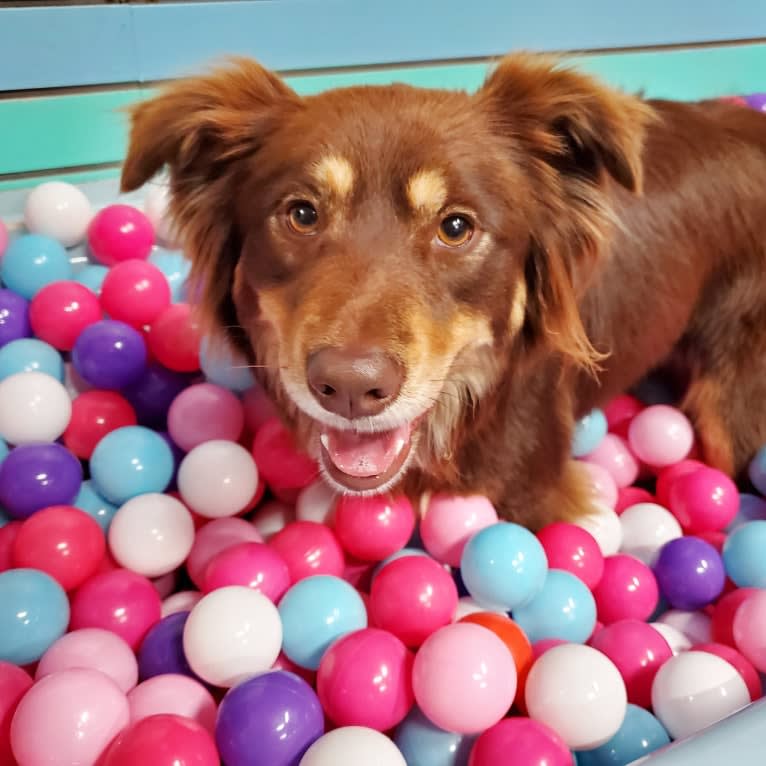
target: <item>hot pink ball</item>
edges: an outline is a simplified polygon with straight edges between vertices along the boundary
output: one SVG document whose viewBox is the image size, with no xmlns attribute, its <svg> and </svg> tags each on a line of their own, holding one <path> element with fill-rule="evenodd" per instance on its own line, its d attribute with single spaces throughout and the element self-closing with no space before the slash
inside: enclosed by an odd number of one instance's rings
<svg viewBox="0 0 766 766">
<path fill-rule="evenodd" d="M 743 602 L 760 589 L 752 587 L 738 588 L 722 596 L 712 608 L 711 619 L 711 637 L 714 642 L 734 647 L 735 643 L 733 632 L 733 624 L 736 613 Z"/>
<path fill-rule="evenodd" d="M 610 432 L 626 438 L 630 423 L 635 416 L 644 409 L 643 403 L 635 397 L 626 394 L 617 396 L 604 409 L 604 414 L 607 420 L 608 428 Z"/>
<path fill-rule="evenodd" d="M 3 255 L 7 247 L 9 240 L 8 231 L 6 226 L 1 219 L 0 222 L 0 257 Z"/>
<path fill-rule="evenodd" d="M 87 234 L 89 249 L 100 263 L 109 266 L 130 259 L 146 259 L 149 255 L 156 236 L 150 221 L 142 212 L 133 206 L 122 204 L 113 204 L 102 209 L 92 218 Z"/>
<path fill-rule="evenodd" d="M 599 621 L 606 625 L 625 619 L 647 620 L 656 609 L 659 597 L 659 591 L 656 579 L 651 569 L 639 559 L 625 554 L 616 554 L 605 558 L 602 578 L 593 590 Z"/>
<path fill-rule="evenodd" d="M 693 459 L 685 459 L 673 465 L 660 470 L 657 475 L 655 491 L 656 499 L 657 503 L 668 509 L 670 505 L 670 492 L 676 480 L 685 475 L 694 472 L 700 468 L 706 467 L 703 463 Z"/>
<path fill-rule="evenodd" d="M 517 674 L 512 655 L 502 640 L 486 628 L 468 623 L 456 623 L 442 628 L 429 637 L 417 652 L 413 668 L 413 689 L 418 706 L 427 718 L 439 728 L 464 734 L 478 733 L 497 723 L 508 711 L 514 699 L 517 683 Z"/>
<path fill-rule="evenodd" d="M 408 646 L 414 648 L 420 646 L 432 633 L 451 622 L 457 606 L 458 596 L 457 589 L 451 575 L 436 561 L 426 556 L 406 556 L 391 561 L 380 570 L 373 581 L 370 594 L 370 614 L 372 624 L 389 631 L 399 638 Z"/>
<path fill-rule="evenodd" d="M 706 651 L 720 657 L 731 664 L 737 671 L 743 679 L 748 689 L 751 701 L 759 699 L 762 695 L 762 685 L 760 675 L 753 665 L 737 650 L 727 645 L 711 642 L 707 643 L 697 644 L 691 648 L 695 651 Z"/>
<path fill-rule="evenodd" d="M 482 733 L 473 745 L 467 766 L 496 766 L 508 762 L 508 756 L 512 753 L 513 762 L 527 766 L 572 766 L 573 761 L 571 752 L 562 739 L 551 729 L 541 722 L 524 717 L 515 717 L 502 720 Z"/>
<path fill-rule="evenodd" d="M 766 673 L 766 590 L 760 590 L 745 599 L 736 611 L 733 623 L 733 635 L 736 648 L 762 673 Z"/>
<path fill-rule="evenodd" d="M 654 467 L 665 467 L 679 462 L 688 456 L 694 443 L 694 435 L 692 425 L 686 416 L 678 409 L 665 405 L 654 405 L 647 408 L 633 418 L 628 431 L 628 438 L 631 450 L 638 459 Z"/>
<path fill-rule="evenodd" d="M 650 503 L 655 502 L 654 496 L 649 491 L 639 487 L 624 487 L 619 490 L 617 503 L 615 507 L 615 512 L 619 515 L 628 508 L 636 504 L 649 502 Z"/>
<path fill-rule="evenodd" d="M 381 561 L 404 547 L 411 536 L 415 526 L 415 515 L 409 499 L 405 496 L 376 495 L 368 497 L 346 495 L 339 498 L 335 511 L 334 522 L 334 529 L 339 541 L 346 552 L 363 561 Z"/>
<path fill-rule="evenodd" d="M 101 305 L 110 318 L 124 322 L 134 327 L 139 328 L 152 323 L 171 302 L 171 293 L 169 284 L 162 271 L 152 264 L 144 260 L 134 258 L 118 263 L 111 268 L 103 281 L 100 296 Z"/>
<path fill-rule="evenodd" d="M 639 474 L 640 467 L 638 462 L 631 452 L 627 443 L 623 438 L 614 434 L 607 434 L 602 440 L 596 449 L 583 459 L 587 462 L 596 464 L 606 469 L 610 474 L 619 488 L 629 487 L 636 480 Z"/>
<path fill-rule="evenodd" d="M 15 759 L 25 766 L 48 766 L 52 764 L 95 764 L 109 743 L 129 723 L 129 710 L 126 696 L 112 679 L 97 670 L 78 668 L 61 671 L 43 678 L 30 689 L 19 704 L 11 726 L 11 743 Z"/>
<path fill-rule="evenodd" d="M 35 336 L 60 350 L 71 351 L 81 332 L 87 327 L 102 319 L 102 313 L 98 298 L 90 289 L 78 282 L 64 280 L 48 284 L 36 293 L 30 304 L 29 311 L 30 323 Z"/>
<path fill-rule="evenodd" d="M 169 409 L 167 419 L 169 433 L 174 442 L 187 453 L 203 442 L 214 440 L 238 441 L 244 426 L 244 413 L 242 405 L 237 396 L 227 389 L 211 383 L 200 383 L 188 387 L 176 396 Z"/>
<path fill-rule="evenodd" d="M 618 487 L 609 471 L 605 468 L 597 464 L 579 461 L 586 474 L 586 480 L 589 486 L 591 494 L 594 500 L 603 504 L 612 509 L 616 506 L 618 495 Z"/>
<path fill-rule="evenodd" d="M 8 662 L 0 661 L 0 764 L 13 764 L 10 737 L 11 723 L 17 707 L 22 698 L 33 685 L 33 680 L 25 670 Z"/>
<path fill-rule="evenodd" d="M 283 557 L 289 569 L 292 584 L 310 576 L 323 574 L 341 577 L 345 566 L 345 559 L 342 547 L 333 532 L 325 526 L 316 522 L 296 521 L 288 524 L 268 540 L 268 544 Z"/>
<path fill-rule="evenodd" d="M 702 467 L 676 478 L 669 490 L 670 509 L 687 534 L 697 534 L 703 532 L 722 530 L 733 520 L 739 510 L 740 496 L 736 485 L 725 473 L 709 467 Z"/>
<path fill-rule="evenodd" d="M 207 593 L 218 588 L 234 585 L 246 586 L 262 593 L 276 604 L 291 584 L 289 569 L 286 562 L 276 550 L 264 543 L 256 542 L 245 542 L 227 548 L 214 556 L 206 568 L 203 584 L 203 592 Z"/>
<path fill-rule="evenodd" d="M 336 726 L 365 726 L 382 732 L 392 728 L 402 721 L 414 704 L 412 685 L 413 654 L 394 634 L 375 628 L 366 628 L 347 635 L 333 643 L 323 656 L 317 674 L 317 692 L 324 711 Z"/>
<path fill-rule="evenodd" d="M 604 567 L 604 557 L 596 540 L 588 531 L 574 524 L 563 522 L 555 522 L 544 527 L 537 536 L 546 554 L 549 568 L 565 570 L 581 579 L 589 589 L 593 589 L 601 579 Z"/>
<path fill-rule="evenodd" d="M 438 561 L 453 567 L 459 567 L 463 549 L 471 536 L 482 529 L 496 523 L 498 519 L 496 509 L 486 497 L 478 495 L 463 497 L 440 494 L 435 494 L 429 500 L 425 515 L 421 521 L 419 531 L 425 550 Z"/>
<path fill-rule="evenodd" d="M 661 666 L 672 657 L 671 647 L 659 632 L 649 624 L 639 620 L 627 619 L 608 625 L 596 631 L 589 642 L 591 646 L 606 655 L 616 666 L 625 683 L 629 702 L 650 709 L 651 705 L 651 690 L 655 675 Z"/>
<path fill-rule="evenodd" d="M 125 569 L 117 569 L 93 576 L 77 590 L 71 602 L 70 630 L 95 627 L 112 631 L 125 640 L 133 650 L 137 649 L 149 629 L 161 618 L 161 600 L 151 581 L 145 577 Z"/>
<path fill-rule="evenodd" d="M 255 435 L 264 424 L 277 417 L 277 411 L 274 404 L 260 385 L 256 383 L 249 389 L 245 393 L 242 399 L 247 427 Z"/>
<path fill-rule="evenodd" d="M 13 561 L 13 551 L 14 545 L 22 526 L 22 521 L 10 521 L 0 528 L 0 572 L 6 571 L 14 566 Z"/>
<path fill-rule="evenodd" d="M 548 639 L 543 639 L 534 643 L 532 646 L 533 660 L 537 660 L 541 656 L 548 650 L 560 645 L 567 643 L 564 639 L 550 638 Z"/>
</svg>

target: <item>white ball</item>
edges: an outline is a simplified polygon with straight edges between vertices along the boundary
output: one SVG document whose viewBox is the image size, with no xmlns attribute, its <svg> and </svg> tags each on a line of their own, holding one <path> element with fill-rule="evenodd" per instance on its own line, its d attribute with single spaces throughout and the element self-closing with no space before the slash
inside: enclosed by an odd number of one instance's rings
<svg viewBox="0 0 766 766">
<path fill-rule="evenodd" d="M 750 703 L 750 697 L 744 680 L 732 665 L 716 655 L 705 652 L 690 651 L 671 658 L 660 667 L 654 679 L 652 687 L 652 709 L 673 739 L 688 737 L 727 717 Z"/>
<path fill-rule="evenodd" d="M 25 225 L 30 232 L 47 236 L 56 240 L 66 247 L 72 247 L 82 242 L 85 238 L 89 224 L 93 216 L 93 210 L 88 199 L 80 189 L 68 183 L 56 181 L 50 181 L 42 184 L 33 189 L 27 197 L 24 212 Z"/>
<path fill-rule="evenodd" d="M 195 532 L 194 522 L 188 510 L 180 501 L 168 495 L 157 493 L 148 493 L 131 498 L 119 508 L 113 518 L 108 531 L 108 542 L 113 557 L 122 566 L 147 577 L 159 577 L 174 571 L 185 561 L 193 545 Z"/>
<path fill-rule="evenodd" d="M 670 511 L 658 504 L 647 502 L 634 505 L 624 510 L 619 518 L 622 529 L 622 541 L 621 552 L 635 556 L 651 567 L 661 547 L 666 543 L 682 536 L 682 530 L 677 520 Z"/>
<path fill-rule="evenodd" d="M 360 766 L 407 766 L 405 759 L 393 741 L 378 731 L 363 726 L 347 726 L 332 730 L 322 736 L 312 744 L 301 759 L 299 766 Z"/>
<path fill-rule="evenodd" d="M 189 611 L 200 601 L 203 596 L 202 592 L 190 590 L 176 592 L 168 596 L 162 603 L 162 608 L 161 615 L 163 618 L 172 614 L 185 611 Z"/>
<path fill-rule="evenodd" d="M 469 596 L 464 596 L 459 599 L 453 618 L 453 622 L 457 622 L 464 617 L 470 614 L 481 612 L 494 611 L 499 614 L 508 615 L 503 609 L 492 610 L 481 605 Z"/>
<path fill-rule="evenodd" d="M 662 635 L 668 644 L 673 654 L 677 655 L 690 649 L 692 644 L 688 637 L 677 628 L 672 625 L 660 622 L 653 622 L 649 624 Z"/>
<path fill-rule="evenodd" d="M 231 687 L 256 674 L 271 669 L 279 654 L 282 641 L 282 625 L 277 607 L 264 594 L 244 586 L 226 586 L 204 596 L 192 609 L 184 626 L 183 639 L 184 653 L 193 671 L 207 682 L 220 687 Z"/>
<path fill-rule="evenodd" d="M 35 371 L 28 371 L 14 374 L 0 381 L 0 437 L 11 444 L 16 445 L 53 442 L 62 435 L 70 421 L 72 408 L 70 397 L 64 385 L 50 375 Z"/>
<path fill-rule="evenodd" d="M 153 183 L 148 185 L 143 204 L 145 214 L 150 221 L 159 240 L 168 247 L 174 248 L 178 246 L 178 240 L 168 208 L 169 202 L 169 187 L 163 183 Z"/>
<path fill-rule="evenodd" d="M 702 611 L 688 611 L 671 609 L 663 613 L 656 622 L 664 625 L 673 627 L 681 633 L 694 645 L 712 642 L 712 619 Z"/>
<path fill-rule="evenodd" d="M 301 521 L 311 521 L 332 526 L 333 515 L 338 498 L 337 494 L 324 480 L 320 478 L 303 489 L 296 500 L 295 517 Z"/>
<path fill-rule="evenodd" d="M 614 510 L 603 503 L 592 502 L 593 512 L 576 519 L 574 523 L 592 534 L 598 544 L 603 556 L 610 556 L 615 554 L 619 551 L 622 544 L 622 527 L 620 523 L 620 518 Z"/>
<path fill-rule="evenodd" d="M 198 514 L 210 518 L 216 518 L 232 516 L 245 509 L 253 499 L 258 485 L 258 474 L 255 462 L 250 453 L 236 442 L 224 440 L 211 440 L 194 447 L 183 459 L 179 468 L 177 480 L 179 491 L 185 503 Z"/>
<path fill-rule="evenodd" d="M 295 511 L 291 506 L 276 500 L 272 500 L 259 507 L 252 518 L 252 524 L 261 536 L 263 540 L 267 540 L 278 532 L 291 522 L 295 521 Z"/>
<path fill-rule="evenodd" d="M 627 695 L 624 682 L 617 668 L 605 655 L 589 646 L 576 644 L 563 644 L 548 650 L 536 660 L 529 673 L 525 689 L 525 697 L 530 717 L 544 723 L 558 733 L 570 749 L 594 749 L 607 741 L 620 729 L 627 710 Z"/>
</svg>

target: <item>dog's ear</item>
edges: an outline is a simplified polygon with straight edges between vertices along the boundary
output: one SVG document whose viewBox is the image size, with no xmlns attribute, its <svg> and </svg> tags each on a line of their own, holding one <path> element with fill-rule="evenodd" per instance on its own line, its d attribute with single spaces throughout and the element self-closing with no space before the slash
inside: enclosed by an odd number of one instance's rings
<svg viewBox="0 0 766 766">
<path fill-rule="evenodd" d="M 492 125 L 493 132 L 507 140 L 509 154 L 527 176 L 532 197 L 531 246 L 525 267 L 527 306 L 525 330 L 529 339 L 542 340 L 576 364 L 594 370 L 600 356 L 591 346 L 579 315 L 577 301 L 593 272 L 603 242 L 614 222 L 609 186 L 616 185 L 640 195 L 642 187 L 642 152 L 647 125 L 655 119 L 653 110 L 641 100 L 610 88 L 586 75 L 561 66 L 557 60 L 547 56 L 516 54 L 506 57 L 490 75 L 477 96 Z"/>
<path fill-rule="evenodd" d="M 238 324 L 231 296 L 231 286 L 241 244 L 235 224 L 233 205 L 239 160 L 253 156 L 289 110 L 300 108 L 301 100 L 280 78 L 249 59 L 238 58 L 206 75 L 174 81 L 163 88 L 156 96 L 138 104 L 130 110 L 131 125 L 128 150 L 122 169 L 121 186 L 123 191 L 135 190 L 165 167 L 169 178 L 169 210 L 181 243 L 192 264 L 190 280 L 201 319 L 209 331 Z"/>
</svg>

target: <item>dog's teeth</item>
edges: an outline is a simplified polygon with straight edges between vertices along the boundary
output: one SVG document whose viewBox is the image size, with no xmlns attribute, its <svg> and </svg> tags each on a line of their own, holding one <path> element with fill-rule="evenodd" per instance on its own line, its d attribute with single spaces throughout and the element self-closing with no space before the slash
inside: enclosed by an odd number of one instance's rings
<svg viewBox="0 0 766 766">
<path fill-rule="evenodd" d="M 329 452 L 329 437 L 326 433 L 322 433 L 320 436 L 320 442 L 325 449 Z"/>
</svg>

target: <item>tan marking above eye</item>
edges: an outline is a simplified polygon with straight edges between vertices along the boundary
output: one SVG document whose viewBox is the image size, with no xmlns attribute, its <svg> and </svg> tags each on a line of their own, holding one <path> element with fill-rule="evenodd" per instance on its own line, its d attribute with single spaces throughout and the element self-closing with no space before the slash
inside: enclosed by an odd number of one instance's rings
<svg viewBox="0 0 766 766">
<path fill-rule="evenodd" d="M 409 179 L 406 189 L 408 201 L 414 210 L 431 214 L 436 214 L 445 204 L 447 197 L 447 185 L 442 173 L 436 170 L 420 170 Z"/>
<path fill-rule="evenodd" d="M 313 175 L 318 182 L 339 197 L 343 198 L 349 195 L 353 187 L 355 176 L 354 169 L 348 160 L 336 154 L 332 154 L 323 157 L 314 165 Z"/>
</svg>

